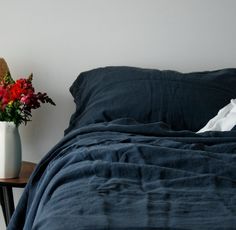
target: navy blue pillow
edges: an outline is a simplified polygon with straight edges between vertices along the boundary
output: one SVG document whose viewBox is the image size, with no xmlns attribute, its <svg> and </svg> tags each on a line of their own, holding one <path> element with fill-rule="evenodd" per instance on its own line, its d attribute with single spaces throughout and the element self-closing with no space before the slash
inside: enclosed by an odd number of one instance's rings
<svg viewBox="0 0 236 230">
<path fill-rule="evenodd" d="M 132 118 L 141 123 L 149 123 L 161 121 L 165 122 L 174 130 L 187 130 L 196 131 L 203 127 L 209 120 L 216 115 L 219 109 L 229 103 L 230 99 L 236 98 L 236 69 L 226 69 L 214 71 L 186 73 L 182 73 L 168 70 L 163 71 L 152 69 L 145 69 L 130 67 L 104 67 L 81 73 L 70 88 L 76 104 L 76 112 L 72 115 L 69 128 L 65 131 L 67 132 L 75 127 L 79 127 L 94 123 L 111 121 L 120 118 Z"/>
</svg>

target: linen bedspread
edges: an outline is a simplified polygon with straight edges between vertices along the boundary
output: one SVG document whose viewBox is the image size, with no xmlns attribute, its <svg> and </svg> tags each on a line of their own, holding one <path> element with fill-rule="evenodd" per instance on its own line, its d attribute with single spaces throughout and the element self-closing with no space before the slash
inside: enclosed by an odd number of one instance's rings
<svg viewBox="0 0 236 230">
<path fill-rule="evenodd" d="M 209 132 L 198 134 L 187 131 L 171 131 L 166 124 L 160 122 L 145 124 L 138 123 L 131 119 L 119 119 L 114 121 L 89 125 L 71 131 L 46 155 L 38 165 L 29 182 L 24 192 L 8 227 L 12 230 L 27 229 L 48 229 L 52 230 L 77 229 L 233 229 L 236 225 L 236 131 L 224 132 Z"/>
</svg>

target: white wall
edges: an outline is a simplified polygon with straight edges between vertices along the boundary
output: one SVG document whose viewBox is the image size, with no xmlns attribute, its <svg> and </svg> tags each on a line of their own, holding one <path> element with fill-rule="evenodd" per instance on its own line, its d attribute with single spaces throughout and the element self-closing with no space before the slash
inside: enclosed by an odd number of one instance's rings
<svg viewBox="0 0 236 230">
<path fill-rule="evenodd" d="M 230 0 L 37 0 L 10 0 L 6 1 L 0 0 L 0 55 L 6 58 L 14 78 L 26 75 L 33 71 L 35 88 L 40 91 L 46 91 L 57 103 L 57 107 L 45 106 L 33 113 L 33 121 L 26 126 L 20 126 L 23 148 L 23 159 L 38 162 L 53 145 L 61 139 L 64 130 L 67 126 L 69 118 L 74 109 L 74 105 L 68 89 L 78 74 L 83 71 L 100 66 L 115 65 L 127 65 L 165 69 L 173 69 L 181 71 L 194 71 L 216 69 L 236 66 L 236 32 L 235 28 L 236 16 L 236 0 Z M 22 191 L 18 189 L 15 193 L 16 201 Z"/>
</svg>

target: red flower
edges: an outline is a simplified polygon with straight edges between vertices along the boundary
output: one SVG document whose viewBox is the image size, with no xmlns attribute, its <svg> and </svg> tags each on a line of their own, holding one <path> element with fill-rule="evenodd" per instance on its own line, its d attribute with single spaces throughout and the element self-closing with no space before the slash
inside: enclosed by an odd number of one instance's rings
<svg viewBox="0 0 236 230">
<path fill-rule="evenodd" d="M 11 99 L 14 100 L 19 100 L 22 99 L 20 98 L 29 94 L 33 94 L 34 90 L 33 86 L 32 88 L 32 83 L 27 79 L 20 79 L 15 82 L 15 83 L 10 86 Z"/>
<path fill-rule="evenodd" d="M 4 86 L 0 86 L 0 101 L 1 99 L 0 106 L 1 110 L 2 110 L 4 111 L 6 106 L 10 101 L 10 95 L 8 90 L 7 87 Z"/>
<path fill-rule="evenodd" d="M 30 103 L 30 97 L 28 94 L 27 96 L 23 96 L 20 100 L 20 102 L 22 102 L 24 104 L 29 105 Z"/>
</svg>

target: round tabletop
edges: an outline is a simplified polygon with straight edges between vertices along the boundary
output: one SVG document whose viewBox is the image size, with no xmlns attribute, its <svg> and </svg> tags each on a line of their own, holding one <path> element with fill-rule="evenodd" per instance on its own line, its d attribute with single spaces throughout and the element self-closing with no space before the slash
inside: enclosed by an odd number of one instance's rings
<svg viewBox="0 0 236 230">
<path fill-rule="evenodd" d="M 15 178 L 1 179 L 0 177 L 0 186 L 4 186 L 19 187 L 25 187 L 26 183 L 27 185 L 28 180 L 34 169 L 36 165 L 35 163 L 24 161 L 22 161 L 22 165 L 21 170 L 19 177 Z"/>
</svg>

